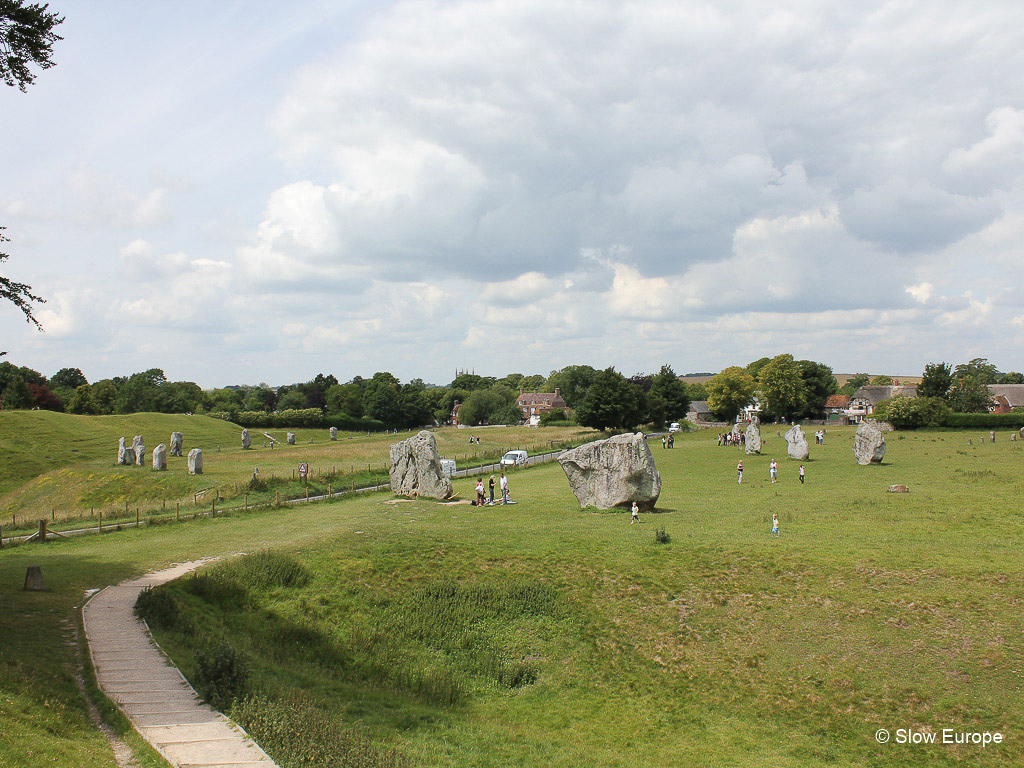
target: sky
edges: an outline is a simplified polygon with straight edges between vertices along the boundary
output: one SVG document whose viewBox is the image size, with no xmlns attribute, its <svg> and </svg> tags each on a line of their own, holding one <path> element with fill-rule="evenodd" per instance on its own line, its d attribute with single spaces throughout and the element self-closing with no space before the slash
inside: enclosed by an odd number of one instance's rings
<svg viewBox="0 0 1024 768">
<path fill-rule="evenodd" d="M 35 311 L 45 331 L 34 330 L 12 304 L 0 303 L 0 346 L 9 361 L 47 374 L 78 366 L 91 381 L 153 368 L 203 386 L 307 381 L 322 371 L 343 380 L 387 370 L 400 378 L 447 384 L 461 368 L 485 375 L 534 374 L 582 363 L 626 373 L 712 371 L 785 352 L 826 363 L 836 371 L 919 375 L 926 363 L 986 357 L 1003 371 L 1024 369 L 1024 4 L 1017 0 L 824 2 L 820 0 L 623 2 L 508 0 L 375 2 L 152 2 L 50 0 L 64 18 L 51 67 L 25 93 L 0 85 L 0 226 L 7 226 L 2 273 L 48 299 Z"/>
</svg>

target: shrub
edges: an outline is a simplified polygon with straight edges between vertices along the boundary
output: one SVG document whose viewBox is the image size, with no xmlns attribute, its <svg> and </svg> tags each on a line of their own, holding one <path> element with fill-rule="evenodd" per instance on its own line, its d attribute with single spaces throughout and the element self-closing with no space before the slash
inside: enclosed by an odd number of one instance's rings
<svg viewBox="0 0 1024 768">
<path fill-rule="evenodd" d="M 258 590 L 279 587 L 301 587 L 308 583 L 312 577 L 308 570 L 293 556 L 279 552 L 266 550 L 238 558 L 225 564 L 218 569 L 220 574 L 252 589 Z"/>
<path fill-rule="evenodd" d="M 136 615 L 146 622 L 151 629 L 172 631 L 182 629 L 187 629 L 188 620 L 180 610 L 176 600 L 169 590 L 151 587 L 147 587 L 139 595 L 134 606 L 134 611 Z"/>
<path fill-rule="evenodd" d="M 281 764 L 303 768 L 328 765 L 340 768 L 399 768 L 409 763 L 393 752 L 377 748 L 359 731 L 346 728 L 335 718 L 309 703 L 297 700 L 289 701 L 275 701 L 260 695 L 250 695 L 235 702 L 231 712 L 232 718 L 238 723 Z"/>
<path fill-rule="evenodd" d="M 655 529 L 654 538 L 655 543 L 660 544 L 667 544 L 671 542 L 671 536 L 666 531 L 665 527 L 662 526 Z"/>
<path fill-rule="evenodd" d="M 219 640 L 197 651 L 195 657 L 196 663 L 195 686 L 198 693 L 212 706 L 222 711 L 236 699 L 241 697 L 245 692 L 247 673 L 244 663 L 235 649 L 225 641 Z"/>
</svg>

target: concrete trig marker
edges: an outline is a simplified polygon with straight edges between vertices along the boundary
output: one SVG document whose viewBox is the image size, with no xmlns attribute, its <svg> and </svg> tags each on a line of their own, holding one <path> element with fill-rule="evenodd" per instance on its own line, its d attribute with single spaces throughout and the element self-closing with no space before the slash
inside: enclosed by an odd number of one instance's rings
<svg viewBox="0 0 1024 768">
<path fill-rule="evenodd" d="M 46 591 L 46 589 L 41 571 L 41 567 L 37 565 L 33 565 L 28 567 L 26 574 L 23 590 L 28 591 Z"/>
</svg>

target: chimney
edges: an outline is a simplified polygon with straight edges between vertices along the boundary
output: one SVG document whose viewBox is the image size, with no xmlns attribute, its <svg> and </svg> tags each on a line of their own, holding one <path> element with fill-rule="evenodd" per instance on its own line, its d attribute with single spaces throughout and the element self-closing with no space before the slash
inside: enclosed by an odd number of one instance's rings
<svg viewBox="0 0 1024 768">
<path fill-rule="evenodd" d="M 556 387 L 554 390 L 554 394 L 556 397 L 560 397 L 560 388 Z"/>
</svg>

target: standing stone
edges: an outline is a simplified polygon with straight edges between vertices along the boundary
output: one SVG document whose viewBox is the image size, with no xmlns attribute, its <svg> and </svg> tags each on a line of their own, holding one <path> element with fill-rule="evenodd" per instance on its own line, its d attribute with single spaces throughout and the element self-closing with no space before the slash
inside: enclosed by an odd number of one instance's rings
<svg viewBox="0 0 1024 768">
<path fill-rule="evenodd" d="M 117 465 L 123 465 L 130 462 L 126 461 L 127 455 L 127 450 L 124 437 L 119 438 Z"/>
<path fill-rule="evenodd" d="M 251 440 L 250 435 L 248 429 L 243 429 L 241 434 L 242 446 L 243 450 L 247 450 L 251 448 Z"/>
<path fill-rule="evenodd" d="M 330 433 L 330 441 L 336 441 L 337 439 L 338 429 L 335 427 L 331 427 L 329 431 Z"/>
<path fill-rule="evenodd" d="M 809 458 L 809 450 L 808 443 L 800 425 L 794 425 L 785 434 L 785 438 L 787 442 L 787 454 L 789 458 L 803 461 Z"/>
<path fill-rule="evenodd" d="M 287 444 L 292 445 L 296 445 L 296 437 L 294 433 L 288 432 L 286 436 L 286 440 Z"/>
<path fill-rule="evenodd" d="M 733 426 L 731 431 L 733 436 L 734 442 L 738 442 L 740 436 L 742 432 L 742 426 L 738 420 Z"/>
<path fill-rule="evenodd" d="M 161 471 L 167 469 L 167 449 L 165 444 L 161 443 L 152 451 L 152 462 L 153 470 Z"/>
<path fill-rule="evenodd" d="M 868 420 L 861 423 L 855 434 L 853 451 L 859 465 L 867 465 L 871 463 L 881 463 L 885 453 L 885 441 L 883 433 L 874 420 Z"/>
<path fill-rule="evenodd" d="M 191 475 L 198 475 L 203 474 L 203 461 L 202 450 L 198 448 L 193 448 L 189 453 L 187 458 L 188 466 L 188 473 Z"/>
<path fill-rule="evenodd" d="M 143 466 L 146 447 L 145 446 L 143 438 L 140 434 L 134 437 L 132 447 L 135 453 L 135 464 L 138 466 Z"/>
<path fill-rule="evenodd" d="M 560 454 L 558 460 L 582 508 L 595 507 L 599 509 L 629 508 L 635 500 L 640 510 L 653 509 L 660 494 L 661 479 L 648 444 L 642 433 L 618 435 L 607 439 L 588 443 Z"/>
<path fill-rule="evenodd" d="M 183 435 L 181 432 L 172 432 L 170 439 L 170 455 L 174 457 L 182 457 Z"/>
<path fill-rule="evenodd" d="M 745 432 L 745 450 L 747 454 L 760 454 L 761 448 L 761 437 L 758 419 L 752 419 Z"/>
<path fill-rule="evenodd" d="M 452 494 L 452 483 L 442 470 L 434 435 L 424 429 L 413 437 L 390 446 L 389 454 L 391 466 L 389 472 L 391 489 L 395 494 L 415 497 L 422 496 L 439 499 L 448 499 Z"/>
<path fill-rule="evenodd" d="M 28 591 L 45 591 L 46 589 L 41 571 L 41 567 L 37 565 L 28 566 L 27 570 L 23 590 Z"/>
</svg>

